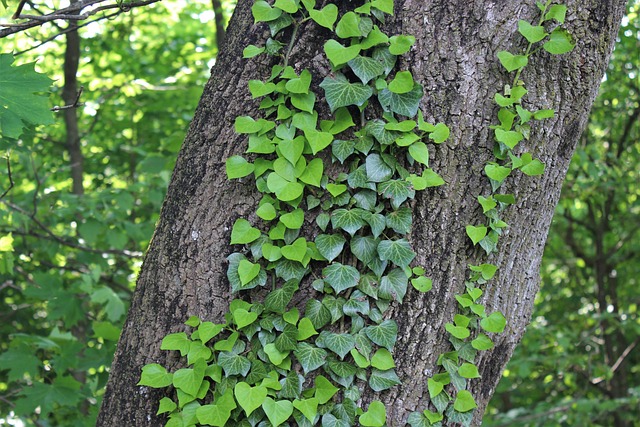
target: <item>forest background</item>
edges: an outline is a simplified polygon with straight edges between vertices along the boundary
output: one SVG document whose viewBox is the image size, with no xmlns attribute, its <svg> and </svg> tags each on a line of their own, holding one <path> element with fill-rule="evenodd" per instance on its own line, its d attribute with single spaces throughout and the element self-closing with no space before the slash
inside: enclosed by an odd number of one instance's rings
<svg viewBox="0 0 640 427">
<path fill-rule="evenodd" d="M 40 78 L 33 81 L 43 91 L 51 90 L 43 116 L 47 121 L 48 108 L 77 104 L 54 112 L 50 124 L 28 128 L 19 138 L 0 132 L 0 356 L 0 425 L 71 426 L 94 425 L 115 347 L 144 254 L 152 234 L 176 158 L 234 6 L 231 1 L 164 1 L 125 11 L 120 8 L 79 21 L 77 33 L 65 23 L 49 24 L 0 39 L 0 54 L 15 54 L 0 57 L 0 95 L 9 88 L 2 82 L 9 73 L 28 76 L 29 63 L 53 81 Z M 548 239 L 541 272 L 542 285 L 531 324 L 505 372 L 483 422 L 488 426 L 638 426 L 640 416 L 640 329 L 639 307 L 640 223 L 639 181 L 640 139 L 640 0 L 630 0 L 606 76 L 570 169 Z M 0 5 L 0 22 L 9 22 L 15 2 L 6 10 Z"/>
</svg>

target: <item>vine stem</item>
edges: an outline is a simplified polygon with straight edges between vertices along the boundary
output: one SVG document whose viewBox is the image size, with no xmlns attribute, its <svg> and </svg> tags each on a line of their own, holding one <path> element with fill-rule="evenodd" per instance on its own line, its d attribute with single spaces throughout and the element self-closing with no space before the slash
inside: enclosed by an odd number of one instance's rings
<svg viewBox="0 0 640 427">
<path fill-rule="evenodd" d="M 284 60 L 284 67 L 286 68 L 288 65 L 289 58 L 292 51 L 300 24 L 295 21 L 294 22 L 294 26 L 293 30 L 289 44 Z"/>
</svg>

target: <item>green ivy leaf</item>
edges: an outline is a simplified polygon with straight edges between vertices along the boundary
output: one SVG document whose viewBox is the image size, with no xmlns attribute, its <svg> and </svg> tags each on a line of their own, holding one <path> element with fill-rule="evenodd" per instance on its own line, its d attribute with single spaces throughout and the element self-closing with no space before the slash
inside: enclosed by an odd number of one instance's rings
<svg viewBox="0 0 640 427">
<path fill-rule="evenodd" d="M 409 51 L 411 47 L 416 41 L 415 37 L 410 35 L 397 35 L 390 38 L 389 52 L 394 55 L 401 55 Z M 416 114 L 410 115 L 412 116 Z"/>
<path fill-rule="evenodd" d="M 394 299 L 401 303 L 406 293 L 408 282 L 407 276 L 402 269 L 396 268 L 391 270 L 388 274 L 382 277 L 378 291 L 378 296 L 389 300 Z"/>
<path fill-rule="evenodd" d="M 247 244 L 252 242 L 259 238 L 261 234 L 260 230 L 253 227 L 251 225 L 248 221 L 242 218 L 238 218 L 235 222 L 232 229 L 231 236 L 231 244 Z"/>
<path fill-rule="evenodd" d="M 432 399 L 440 393 L 441 393 L 444 388 L 444 384 L 432 378 L 428 378 L 428 388 L 429 394 Z"/>
<path fill-rule="evenodd" d="M 299 178 L 302 182 L 316 187 L 320 187 L 321 180 L 324 169 L 323 161 L 319 158 L 315 158 L 310 161 L 302 174 Z"/>
<path fill-rule="evenodd" d="M 427 146 L 422 141 L 417 141 L 410 145 L 408 150 L 411 157 L 416 161 L 428 167 L 429 159 L 429 152 Z"/>
<path fill-rule="evenodd" d="M 291 165 L 295 166 L 298 162 L 301 156 L 304 149 L 304 138 L 299 137 L 292 140 L 283 140 L 279 142 L 278 147 L 279 154 L 287 160 L 288 160 Z"/>
<path fill-rule="evenodd" d="M 322 331 L 316 341 L 317 344 L 326 347 L 342 359 L 355 347 L 355 338 L 353 335 L 346 333 L 337 333 Z"/>
<path fill-rule="evenodd" d="M 559 28 L 554 29 L 550 35 L 548 41 L 543 44 L 543 49 L 552 54 L 563 54 L 572 51 L 575 46 L 575 44 L 572 40 L 568 32 L 565 29 L 557 27 Z"/>
<path fill-rule="evenodd" d="M 272 312 L 281 314 L 285 312 L 288 304 L 293 296 L 293 295 L 298 288 L 298 280 L 292 279 L 285 282 L 283 286 L 277 289 L 273 290 L 266 296 L 264 301 L 265 309 Z"/>
<path fill-rule="evenodd" d="M 472 378 L 480 378 L 480 373 L 479 375 L 478 369 L 474 364 L 468 363 L 464 363 L 459 367 L 458 372 L 463 378 L 471 379 Z"/>
<path fill-rule="evenodd" d="M 228 179 L 242 178 L 254 172 L 254 165 L 250 163 L 245 159 L 241 156 L 235 155 L 227 158 L 225 166 Z"/>
<path fill-rule="evenodd" d="M 304 211 L 299 208 L 291 212 L 281 215 L 280 220 L 288 229 L 296 230 L 294 229 L 300 229 L 304 221 Z"/>
<path fill-rule="evenodd" d="M 388 319 L 378 325 L 365 327 L 364 329 L 366 336 L 374 343 L 382 347 L 388 348 L 386 349 L 392 352 L 392 350 L 397 338 L 397 325 L 395 321 Z"/>
<path fill-rule="evenodd" d="M 396 385 L 401 384 L 401 382 L 399 378 L 393 369 L 383 371 L 378 369 L 373 368 L 371 372 L 369 379 L 369 385 L 373 390 L 377 392 L 381 391 L 386 390 Z"/>
<path fill-rule="evenodd" d="M 272 93 L 276 90 L 276 85 L 271 82 L 263 82 L 260 80 L 250 80 L 248 84 L 249 88 L 252 98 L 256 98 L 265 96 Z"/>
<path fill-rule="evenodd" d="M 494 163 L 490 163 L 485 166 L 484 170 L 488 177 L 495 181 L 500 182 L 504 181 L 509 175 L 511 173 L 511 169 Z"/>
<path fill-rule="evenodd" d="M 232 389 L 228 388 L 221 396 L 217 398 L 215 404 L 205 405 L 198 407 L 196 411 L 196 415 L 199 423 L 212 426 L 220 427 L 224 427 L 231 415 L 231 413 L 237 406 L 234 398 Z"/>
<path fill-rule="evenodd" d="M 378 61 L 369 57 L 358 55 L 347 63 L 357 77 L 360 79 L 363 84 L 367 84 L 370 80 L 374 79 L 383 74 L 384 68 L 382 64 Z"/>
<path fill-rule="evenodd" d="M 357 83 L 350 83 L 342 73 L 336 73 L 335 75 L 326 77 L 319 86 L 324 89 L 326 100 L 332 112 L 340 107 L 344 107 L 352 105 L 361 106 L 370 98 L 373 93 L 372 87 Z M 345 62 L 349 62 L 352 58 Z"/>
<path fill-rule="evenodd" d="M 395 363 L 391 354 L 388 350 L 384 348 L 379 348 L 376 352 L 371 359 L 371 366 L 378 369 L 383 371 L 391 369 L 395 367 Z"/>
<path fill-rule="evenodd" d="M 306 417 L 309 422 L 313 423 L 318 412 L 317 408 L 319 403 L 317 398 L 314 397 L 312 398 L 300 400 L 296 399 L 293 402 L 293 406 L 298 410 Z"/>
<path fill-rule="evenodd" d="M 518 69 L 525 67 L 528 63 L 528 57 L 524 55 L 514 55 L 507 51 L 499 51 L 497 56 L 501 63 L 507 71 L 511 72 Z"/>
<path fill-rule="evenodd" d="M 269 221 L 275 219 L 277 215 L 275 207 L 270 203 L 264 203 L 256 210 L 256 214 L 262 219 L 266 221 Z"/>
<path fill-rule="evenodd" d="M 254 312 L 250 312 L 242 308 L 238 308 L 232 312 L 233 319 L 235 324 L 236 324 L 239 330 L 245 327 L 250 325 L 256 321 L 258 317 L 258 314 Z"/>
<path fill-rule="evenodd" d="M 243 58 L 247 59 L 250 58 L 254 57 L 264 52 L 266 48 L 262 47 L 258 47 L 254 45 L 250 45 L 243 49 Z"/>
<path fill-rule="evenodd" d="M 141 377 L 137 385 L 153 387 L 154 388 L 163 388 L 168 386 L 172 384 L 173 380 L 173 374 L 168 372 L 163 366 L 154 363 L 145 365 L 142 369 Z"/>
<path fill-rule="evenodd" d="M 316 246 L 321 255 L 325 257 L 329 262 L 333 261 L 342 251 L 346 240 L 342 235 L 336 234 L 326 235 L 328 234 L 322 234 L 317 236 L 315 240 Z"/>
<path fill-rule="evenodd" d="M 282 255 L 287 259 L 294 261 L 302 262 L 306 255 L 307 243 L 305 237 L 300 237 L 294 241 L 291 245 L 287 245 L 281 248 Z"/>
<path fill-rule="evenodd" d="M 345 13 L 338 23 L 335 30 L 336 35 L 341 38 L 345 39 L 355 37 L 360 37 L 363 35 L 359 27 L 360 21 L 360 17 L 355 13 L 350 11 L 350 12 Z"/>
<path fill-rule="evenodd" d="M 240 260 L 238 267 L 238 273 L 242 286 L 246 286 L 252 280 L 257 277 L 261 269 L 260 265 L 252 263 L 245 259 Z"/>
<path fill-rule="evenodd" d="M 508 147 L 512 149 L 524 138 L 522 133 L 514 131 L 506 131 L 500 128 L 494 129 L 496 140 L 503 143 Z"/>
<path fill-rule="evenodd" d="M 258 0 L 254 2 L 252 8 L 252 12 L 254 19 L 254 23 L 263 22 L 267 22 L 272 21 L 280 17 L 282 13 L 281 9 L 272 8 L 266 1 L 262 0 Z"/>
<path fill-rule="evenodd" d="M 305 308 L 305 315 L 311 322 L 313 326 L 316 330 L 320 329 L 324 326 L 331 321 L 331 314 L 327 307 L 325 307 L 319 300 L 311 299 L 307 301 Z"/>
<path fill-rule="evenodd" d="M 184 332 L 183 332 L 166 335 L 162 340 L 160 349 L 165 350 L 175 350 L 180 351 L 181 356 L 185 356 L 188 352 L 190 347 L 191 341 Z"/>
<path fill-rule="evenodd" d="M 529 176 L 535 176 L 544 174 L 545 167 L 544 163 L 537 159 L 533 159 L 531 162 L 521 167 L 520 170 L 524 173 Z"/>
<path fill-rule="evenodd" d="M 484 226 L 478 226 L 466 225 L 466 232 L 469 237 L 472 241 L 474 245 L 481 241 L 487 234 L 488 229 Z"/>
<path fill-rule="evenodd" d="M 279 200 L 287 202 L 292 201 L 301 196 L 304 190 L 304 186 L 295 181 L 289 181 L 281 177 L 281 176 L 274 172 L 269 174 L 267 178 L 267 186 L 270 191 L 276 194 L 276 196 Z"/>
<path fill-rule="evenodd" d="M 292 415 L 293 411 L 293 405 L 291 401 L 285 400 L 276 401 L 267 396 L 262 405 L 262 408 L 267 416 L 271 424 L 276 427 L 282 424 Z"/>
<path fill-rule="evenodd" d="M 372 154 L 366 157 L 366 166 L 367 177 L 370 182 L 380 182 L 387 181 L 393 174 L 393 169 L 387 165 L 379 154 Z"/>
<path fill-rule="evenodd" d="M 268 395 L 268 391 L 266 387 L 262 386 L 251 387 L 250 385 L 245 382 L 238 382 L 234 388 L 234 393 L 237 401 L 245 412 L 246 416 L 249 417 L 254 411 L 260 407 Z"/>
<path fill-rule="evenodd" d="M 330 183 L 326 185 L 326 188 L 333 197 L 337 197 L 342 194 L 347 190 L 347 186 L 343 184 L 336 184 Z"/>
<path fill-rule="evenodd" d="M 350 288 L 356 287 L 360 278 L 360 274 L 355 267 L 338 263 L 333 263 L 322 270 L 323 277 L 326 283 L 332 287 L 336 293 L 339 293 Z"/>
<path fill-rule="evenodd" d="M 551 5 L 546 14 L 544 19 L 547 20 L 555 19 L 559 24 L 564 24 L 567 10 L 567 6 L 563 4 L 557 5 Z"/>
<path fill-rule="evenodd" d="M 359 422 L 361 426 L 372 427 L 380 427 L 385 425 L 386 419 L 386 410 L 384 405 L 382 402 L 375 400 L 369 405 L 368 410 L 359 417 Z"/>
<path fill-rule="evenodd" d="M 291 79 L 286 83 L 285 87 L 289 92 L 297 94 L 305 94 L 309 93 L 309 89 L 311 82 L 311 73 L 305 68 L 301 73 L 299 77 Z"/>
<path fill-rule="evenodd" d="M 416 115 L 423 95 L 423 87 L 416 83 L 411 91 L 401 94 L 393 93 L 388 89 L 384 89 L 378 94 L 378 99 L 385 112 L 392 112 L 403 116 L 412 117 Z"/>
<path fill-rule="evenodd" d="M 173 375 L 173 383 L 174 387 L 192 396 L 196 396 L 204 379 L 204 375 L 206 363 L 203 359 L 198 359 L 192 368 L 186 368 L 177 370 Z"/>
<path fill-rule="evenodd" d="M 177 408 L 177 404 L 167 397 L 163 397 L 159 402 L 159 406 L 156 415 L 159 415 L 165 413 L 172 412 Z"/>
<path fill-rule="evenodd" d="M 411 283 L 414 288 L 420 292 L 427 292 L 431 290 L 432 288 L 432 281 L 431 279 L 424 276 L 421 276 L 411 280 Z"/>
<path fill-rule="evenodd" d="M 357 44 L 347 47 L 344 46 L 335 40 L 331 39 L 324 44 L 324 52 L 334 67 L 339 67 L 344 64 L 357 57 L 361 50 L 361 46 Z"/>
<path fill-rule="evenodd" d="M 495 312 L 480 321 L 480 325 L 485 331 L 495 333 L 501 333 L 504 331 L 506 324 L 506 320 L 501 312 Z"/>
<path fill-rule="evenodd" d="M 245 378 L 251 367 L 251 362 L 246 357 L 230 352 L 222 352 L 219 353 L 217 362 L 222 368 L 224 370 L 225 376 L 239 375 Z"/>
<path fill-rule="evenodd" d="M 460 390 L 458 393 L 454 402 L 454 409 L 459 412 L 467 412 L 477 407 L 477 405 L 473 397 L 469 391 L 465 390 Z"/>
<path fill-rule="evenodd" d="M 346 159 L 354 153 L 355 149 L 355 142 L 348 140 L 334 140 L 332 144 L 332 154 L 339 160 L 342 165 Z"/>
<path fill-rule="evenodd" d="M 416 176 L 415 174 L 411 174 L 407 179 L 407 180 L 412 186 L 415 190 L 420 191 L 430 187 L 435 187 L 443 185 L 446 182 L 438 174 L 431 169 L 427 167 L 423 172 L 422 176 Z"/>
<path fill-rule="evenodd" d="M 378 246 L 378 252 L 381 260 L 390 260 L 399 267 L 403 268 L 409 265 L 409 264 L 416 255 L 412 249 L 410 244 L 404 237 L 403 239 L 393 240 L 382 240 Z"/>
<path fill-rule="evenodd" d="M 350 242 L 350 247 L 351 251 L 356 257 L 359 260 L 365 264 L 368 264 L 376 258 L 377 254 L 377 248 L 379 243 L 377 239 L 371 236 L 354 236 Z"/>
<path fill-rule="evenodd" d="M 365 225 L 362 212 L 360 209 L 335 209 L 331 215 L 331 221 L 333 229 L 342 229 L 349 233 L 352 236 Z"/>
<path fill-rule="evenodd" d="M 464 326 L 455 326 L 454 324 L 450 323 L 446 323 L 445 327 L 446 331 L 456 338 L 463 340 L 470 336 L 470 332 L 468 328 Z"/>
<path fill-rule="evenodd" d="M 319 404 L 325 404 L 340 390 L 334 386 L 331 382 L 321 375 L 319 375 L 314 379 L 315 390 L 314 397 L 318 399 Z"/>
<path fill-rule="evenodd" d="M 404 94 L 410 92 L 414 87 L 415 83 L 412 75 L 410 71 L 398 71 L 393 80 L 389 83 L 388 88 L 391 92 L 398 94 Z"/>
<path fill-rule="evenodd" d="M 532 26 L 529 22 L 522 20 L 518 20 L 518 29 L 521 35 L 525 37 L 529 43 L 535 43 L 543 39 L 547 36 L 543 26 Z"/>
<path fill-rule="evenodd" d="M 326 363 L 327 352 L 323 349 L 319 348 L 310 344 L 302 342 L 298 344 L 297 350 L 294 351 L 294 354 L 303 368 L 305 375 L 317 369 Z"/>
<path fill-rule="evenodd" d="M 494 345 L 491 339 L 487 336 L 483 334 L 479 334 L 471 343 L 473 347 L 474 348 L 481 351 L 486 350 L 492 349 Z"/>
<path fill-rule="evenodd" d="M 308 9 L 309 15 L 317 24 L 326 28 L 333 30 L 333 25 L 337 19 L 338 13 L 338 7 L 334 4 L 329 4 L 320 10 Z"/>
</svg>

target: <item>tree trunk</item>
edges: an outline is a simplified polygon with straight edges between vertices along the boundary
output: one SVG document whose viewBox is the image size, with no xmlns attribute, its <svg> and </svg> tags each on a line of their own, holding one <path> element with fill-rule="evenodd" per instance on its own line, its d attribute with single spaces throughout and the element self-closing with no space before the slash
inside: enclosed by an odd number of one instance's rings
<svg viewBox="0 0 640 427">
<path fill-rule="evenodd" d="M 436 357 L 451 349 L 444 327 L 457 311 L 454 295 L 463 291 L 469 263 L 485 262 L 486 256 L 471 249 L 463 227 L 481 221 L 476 196 L 490 191 L 483 167 L 493 155 L 493 135 L 488 126 L 497 122 L 493 94 L 513 79 L 502 70 L 495 53 L 506 48 L 514 52 L 526 46 L 517 32 L 517 19 L 532 20 L 539 12 L 534 4 L 503 1 L 397 0 L 395 16 L 384 28 L 388 34 L 414 34 L 418 42 L 399 66 L 410 71 L 426 91 L 421 107 L 427 120 L 447 123 L 452 133 L 447 143 L 432 148 L 432 168 L 443 176 L 446 185 L 419 193 L 413 209 L 414 227 L 411 236 L 417 265 L 424 265 L 433 282 L 433 291 L 423 294 L 410 290 L 404 303 L 391 311 L 400 328 L 396 348 L 397 373 L 404 383 L 377 397 L 387 404 L 387 425 L 403 426 L 410 411 L 425 409 L 428 402 L 427 378 L 437 371 Z M 175 368 L 179 362 L 159 347 L 165 334 L 178 331 L 191 314 L 213 322 L 222 320 L 230 298 L 225 259 L 232 251 L 228 244 L 231 226 L 239 216 L 256 223 L 255 209 L 260 196 L 249 182 L 226 180 L 224 161 L 228 156 L 244 152 L 243 138 L 232 131 L 236 115 L 257 115 L 257 102 L 252 100 L 247 89 L 247 80 L 268 78 L 270 66 L 262 56 L 254 60 L 241 59 L 243 48 L 249 44 L 261 45 L 269 35 L 265 25 L 253 25 L 249 0 L 240 0 L 228 29 L 226 44 L 222 49 L 182 148 L 149 252 L 146 257 L 115 358 L 98 425 L 161 425 L 156 413 L 160 391 L 137 386 L 143 364 L 156 363 Z M 543 51 L 534 55 L 523 75 L 529 91 L 525 102 L 531 109 L 556 108 L 556 116 L 533 127 L 531 139 L 522 147 L 547 164 L 545 174 L 539 178 L 516 174 L 508 179 L 506 191 L 515 193 L 518 203 L 507 211 L 508 231 L 500 239 L 499 252 L 489 260 L 499 266 L 498 276 L 486 286 L 483 300 L 488 312 L 500 310 L 507 318 L 507 330 L 494 337 L 495 349 L 479 353 L 476 363 L 483 378 L 471 381 L 470 390 L 479 406 L 473 423 L 478 424 L 504 368 L 527 325 L 539 283 L 538 270 L 547 233 L 567 167 L 602 78 L 625 5 L 625 0 L 568 0 L 567 28 L 578 44 L 572 53 L 554 58 Z M 321 48 L 329 33 L 312 22 L 303 25 L 290 62 L 296 69 L 309 68 L 316 84 L 330 70 Z M 301 302 L 316 291 L 300 289 L 294 298 Z M 354 8 L 345 1 L 335 2 L 342 12 Z M 375 396 L 364 394 L 365 403 Z"/>
</svg>

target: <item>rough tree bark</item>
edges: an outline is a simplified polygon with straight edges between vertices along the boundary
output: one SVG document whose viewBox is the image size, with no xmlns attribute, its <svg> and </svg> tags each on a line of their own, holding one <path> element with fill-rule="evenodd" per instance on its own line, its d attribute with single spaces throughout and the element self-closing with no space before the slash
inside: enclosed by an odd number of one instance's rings
<svg viewBox="0 0 640 427">
<path fill-rule="evenodd" d="M 428 399 L 426 378 L 437 369 L 436 356 L 450 349 L 444 327 L 456 311 L 454 295 L 463 289 L 468 264 L 481 259 L 481 253 L 471 250 L 463 225 L 478 222 L 482 216 L 474 197 L 489 191 L 482 167 L 492 157 L 493 137 L 488 126 L 496 121 L 493 94 L 512 79 L 502 70 L 495 53 L 502 49 L 521 50 L 525 44 L 517 33 L 517 19 L 532 20 L 538 11 L 534 3 L 499 0 L 397 0 L 395 17 L 385 25 L 388 34 L 414 34 L 418 41 L 400 67 L 409 68 L 426 93 L 421 106 L 426 118 L 448 124 L 452 131 L 449 142 L 432 148 L 432 168 L 442 175 L 447 185 L 418 194 L 414 209 L 414 227 L 411 238 L 419 265 L 424 265 L 435 286 L 426 295 L 410 291 L 404 303 L 393 311 L 400 330 L 396 347 L 397 371 L 405 383 L 379 396 L 387 405 L 389 426 L 402 426 L 411 410 L 424 409 Z M 224 158 L 244 151 L 243 137 L 233 133 L 233 119 L 239 115 L 256 115 L 257 102 L 251 100 L 246 87 L 247 80 L 267 77 L 271 66 L 264 59 L 242 60 L 241 51 L 247 44 L 260 44 L 268 36 L 265 26 L 254 26 L 250 11 L 251 0 L 240 0 L 229 27 L 226 44 L 222 49 L 182 148 L 149 252 L 146 257 L 119 345 L 99 418 L 98 426 L 135 425 L 161 425 L 155 414 L 160 393 L 137 385 L 142 365 L 156 362 L 172 368 L 181 362 L 158 348 L 163 335 L 180 330 L 183 322 L 191 315 L 220 322 L 230 299 L 225 258 L 232 251 L 228 244 L 231 226 L 240 215 L 255 220 L 254 211 L 260 196 L 249 183 L 225 180 Z M 471 381 L 471 390 L 479 406 L 474 422 L 478 424 L 504 368 L 526 327 L 539 284 L 538 268 L 550 223 L 572 152 L 584 127 L 606 65 L 625 6 L 625 0 L 569 0 L 567 27 L 578 43 L 572 53 L 555 58 L 543 52 L 536 54 L 523 76 L 529 90 L 526 101 L 532 108 L 556 108 L 556 117 L 536 125 L 524 147 L 548 166 L 542 178 L 517 175 L 509 179 L 507 190 L 516 194 L 518 204 L 507 213 L 508 231 L 500 240 L 499 253 L 490 261 L 500 266 L 498 277 L 485 287 L 484 303 L 489 311 L 501 310 L 509 323 L 504 333 L 495 337 L 495 349 L 480 353 L 477 362 L 483 379 Z M 298 68 L 308 68 L 316 77 L 325 75 L 329 67 L 322 53 L 322 42 L 329 34 L 311 22 L 303 26 L 290 62 Z M 349 1 L 336 1 L 341 11 L 354 7 Z"/>
</svg>

